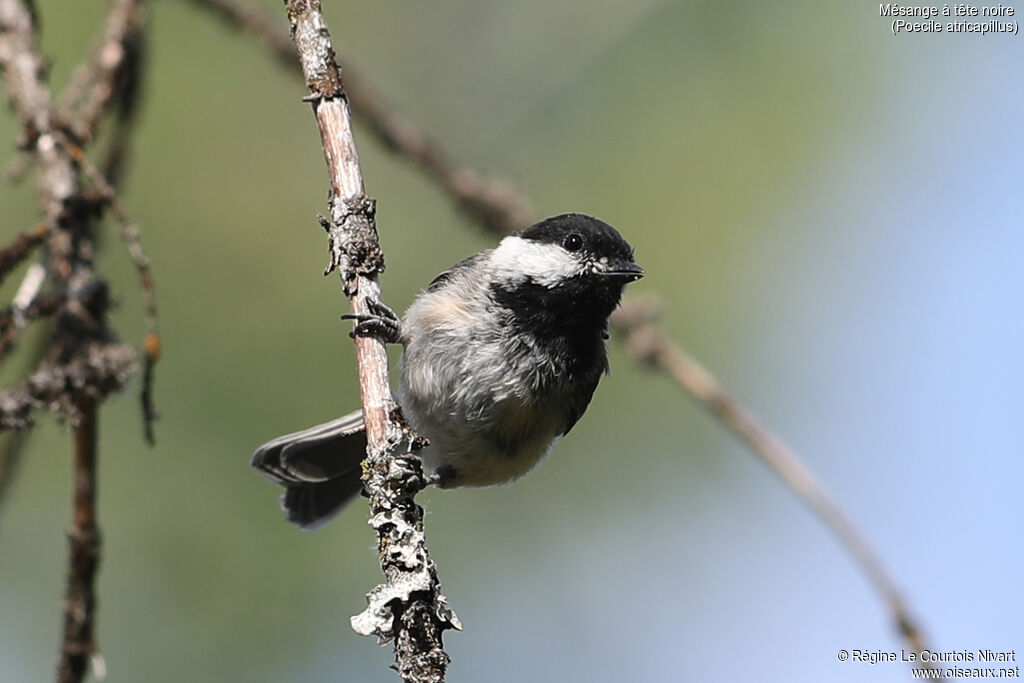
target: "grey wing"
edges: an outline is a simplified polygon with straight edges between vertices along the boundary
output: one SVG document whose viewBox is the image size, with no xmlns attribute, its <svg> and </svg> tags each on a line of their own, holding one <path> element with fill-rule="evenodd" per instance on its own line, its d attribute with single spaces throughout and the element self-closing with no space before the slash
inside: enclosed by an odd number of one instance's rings
<svg viewBox="0 0 1024 683">
<path fill-rule="evenodd" d="M 434 292 L 445 284 L 457 273 L 471 267 L 489 256 L 492 250 L 488 249 L 468 257 L 457 263 L 447 270 L 443 272 L 433 279 L 427 287 L 426 292 Z"/>
</svg>

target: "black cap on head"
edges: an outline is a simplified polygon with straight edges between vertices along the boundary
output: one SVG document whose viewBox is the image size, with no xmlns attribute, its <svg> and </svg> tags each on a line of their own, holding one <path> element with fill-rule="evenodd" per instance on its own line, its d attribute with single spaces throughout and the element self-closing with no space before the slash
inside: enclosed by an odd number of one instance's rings
<svg viewBox="0 0 1024 683">
<path fill-rule="evenodd" d="M 574 213 L 567 213 L 545 219 L 517 234 L 523 239 L 543 243 L 558 244 L 571 251 L 581 251 L 597 258 L 605 257 L 621 261 L 632 261 L 634 250 L 615 228 L 596 218 L 584 214 Z"/>
</svg>

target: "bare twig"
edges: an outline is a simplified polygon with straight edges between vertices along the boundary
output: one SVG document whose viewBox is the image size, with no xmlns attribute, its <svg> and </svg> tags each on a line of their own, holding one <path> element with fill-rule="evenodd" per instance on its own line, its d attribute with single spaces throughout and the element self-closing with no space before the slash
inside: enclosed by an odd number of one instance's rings
<svg viewBox="0 0 1024 683">
<path fill-rule="evenodd" d="M 108 105 L 121 91 L 138 85 L 134 75 L 134 64 L 138 57 L 144 16 L 141 0 L 114 0 L 107 17 L 102 36 L 89 57 L 73 74 L 58 110 L 60 118 L 72 128 L 78 140 L 84 143 L 92 138 Z"/>
<path fill-rule="evenodd" d="M 73 470 L 74 475 L 73 518 L 69 538 L 69 570 L 65 596 L 65 614 L 64 632 L 56 677 L 57 683 L 75 683 L 84 680 L 90 661 L 98 656 L 93 638 L 93 626 L 96 603 L 94 580 L 100 557 L 100 533 L 96 520 L 97 400 L 91 397 L 83 397 L 78 403 L 79 420 L 74 433 Z"/>
<path fill-rule="evenodd" d="M 353 79 L 351 66 L 346 66 L 346 83 L 354 112 L 361 116 L 382 145 L 415 163 L 438 187 L 483 228 L 502 235 L 532 223 L 529 197 L 507 181 L 474 180 L 478 173 L 453 161 L 438 142 L 385 104 L 383 98 L 365 82 Z M 744 429 L 755 423 L 731 422 L 715 405 L 695 391 L 698 387 L 681 382 L 670 367 L 655 359 L 656 366 L 677 381 L 682 389 L 707 405 L 729 429 L 737 433 L 751 445 L 753 452 L 765 461 L 832 531 L 863 570 L 890 610 L 898 631 L 916 652 L 926 648 L 921 629 L 896 589 L 894 582 L 856 528 L 793 452 L 773 435 L 770 440 L 789 457 L 776 457 L 780 451 L 762 450 L 768 442 L 751 440 Z M 283 64 L 292 64 L 282 48 L 282 36 L 253 10 L 247 9 L 237 0 L 191 0 L 196 4 L 214 11 L 234 26 L 263 42 Z M 627 297 L 621 310 L 611 322 L 623 340 L 633 333 L 629 313 L 637 311 L 631 297 Z M 731 404 L 749 419 L 753 416 L 737 401 L 730 397 Z M 721 390 L 712 375 L 701 369 L 704 377 Z"/>
<path fill-rule="evenodd" d="M 147 329 L 144 345 L 145 354 L 144 358 L 142 386 L 140 395 L 145 440 L 152 446 L 155 442 L 154 423 L 158 417 L 153 398 L 153 391 L 155 379 L 155 366 L 161 355 L 162 344 L 158 329 L 158 320 L 154 281 L 151 272 L 149 259 L 142 247 L 137 226 L 129 221 L 115 198 L 115 211 L 121 222 L 121 237 L 127 248 L 140 279 L 145 302 L 145 317 Z"/>
<path fill-rule="evenodd" d="M 404 680 L 426 683 L 443 681 L 449 660 L 442 643 L 443 630 L 460 626 L 441 592 L 436 570 L 425 545 L 422 510 L 414 501 L 414 495 L 426 485 L 418 457 L 393 457 L 405 443 L 419 441 L 408 432 L 391 397 L 385 343 L 372 337 L 356 336 L 355 343 L 368 445 L 363 480 L 370 499 L 370 523 L 378 535 L 379 560 L 386 581 L 368 593 L 368 609 L 351 620 L 355 631 L 395 643 L 396 669 Z M 331 220 L 320 218 L 329 235 L 331 259 L 325 274 L 337 268 L 354 314 L 368 314 L 381 302 L 378 275 L 384 268 L 374 220 L 375 202 L 366 195 L 351 126 L 349 106 L 325 22 L 321 14 L 319 0 L 285 0 L 292 36 L 297 49 L 319 129 L 329 174 Z"/>
<path fill-rule="evenodd" d="M 96 166 L 85 157 L 83 149 L 72 144 L 71 152 L 75 159 L 80 163 L 88 178 L 109 205 L 121 229 L 120 236 L 126 247 L 137 273 L 144 300 L 144 317 L 147 329 L 147 336 L 158 336 L 158 313 L 155 287 L 149 259 L 142 246 L 138 227 L 129 217 L 113 186 Z M 147 339 L 147 347 L 152 343 Z"/>
<path fill-rule="evenodd" d="M 43 243 L 48 236 L 49 232 L 45 225 L 41 225 L 31 230 L 20 233 L 5 247 L 0 250 L 0 284 L 15 267 L 31 253 L 33 249 Z"/>
<path fill-rule="evenodd" d="M 529 224 L 533 211 L 531 200 L 512 183 L 459 164 L 422 129 L 396 113 L 383 96 L 360 77 L 351 64 L 343 63 L 345 86 L 353 111 L 372 131 L 386 148 L 414 162 L 424 173 L 447 191 L 460 209 L 472 220 L 486 229 L 500 233 L 508 233 Z M 287 37 L 260 12 L 238 0 L 191 0 L 194 4 L 211 11 L 230 25 L 255 37 L 268 47 L 281 64 L 293 69 L 299 66 Z"/>
<path fill-rule="evenodd" d="M 18 0 L 0 0 L 0 66 L 6 77 L 11 106 L 20 119 L 25 130 L 25 148 L 33 151 L 39 170 L 37 184 L 44 211 L 46 228 L 53 233 L 50 240 L 53 265 L 59 277 L 66 279 L 71 273 L 70 253 L 73 248 L 71 235 L 57 235 L 58 228 L 66 226 L 69 210 L 69 201 L 78 191 L 74 168 L 69 158 L 62 151 L 54 134 L 52 123 L 50 92 L 43 79 L 45 65 L 36 46 L 34 17 L 31 11 Z"/>
<path fill-rule="evenodd" d="M 82 149 L 72 144 L 72 154 L 78 160 L 88 177 L 109 204 L 120 226 L 120 236 L 127 249 L 138 276 L 143 295 L 145 308 L 144 315 L 147 330 L 144 344 L 145 354 L 142 388 L 140 394 L 145 438 L 150 445 L 155 443 L 154 425 L 157 415 L 153 400 L 154 370 L 161 353 L 161 341 L 158 328 L 158 313 L 155 286 L 149 259 L 142 246 L 138 227 L 130 220 L 113 187 L 101 171 L 86 158 Z"/>
<path fill-rule="evenodd" d="M 134 58 L 126 63 L 123 73 L 123 86 L 115 103 L 116 115 L 114 126 L 101 166 L 102 173 L 112 187 L 118 188 L 122 186 L 124 170 L 130 156 L 139 106 L 140 93 L 142 89 L 142 77 L 141 73 L 144 60 L 145 46 L 145 33 L 140 33 L 136 42 Z"/>
</svg>

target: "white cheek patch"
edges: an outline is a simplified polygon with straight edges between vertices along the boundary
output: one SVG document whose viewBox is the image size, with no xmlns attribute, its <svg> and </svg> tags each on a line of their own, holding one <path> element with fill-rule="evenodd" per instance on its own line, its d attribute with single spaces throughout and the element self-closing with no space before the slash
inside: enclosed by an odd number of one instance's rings
<svg viewBox="0 0 1024 683">
<path fill-rule="evenodd" d="M 571 254 L 555 244 L 534 242 L 517 236 L 510 236 L 503 239 L 491 254 L 491 265 L 496 279 L 511 282 L 522 281 L 528 277 L 540 285 L 551 288 L 580 273 L 583 265 Z"/>
</svg>

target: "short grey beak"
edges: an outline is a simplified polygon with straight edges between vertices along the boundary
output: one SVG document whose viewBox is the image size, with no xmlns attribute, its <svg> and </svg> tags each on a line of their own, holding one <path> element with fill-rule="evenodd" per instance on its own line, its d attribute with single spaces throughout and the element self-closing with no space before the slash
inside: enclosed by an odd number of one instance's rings
<svg viewBox="0 0 1024 683">
<path fill-rule="evenodd" d="M 606 270 L 598 271 L 603 276 L 627 282 L 633 282 L 645 276 L 645 270 L 636 264 L 630 261 L 622 261 L 609 266 Z"/>
</svg>

